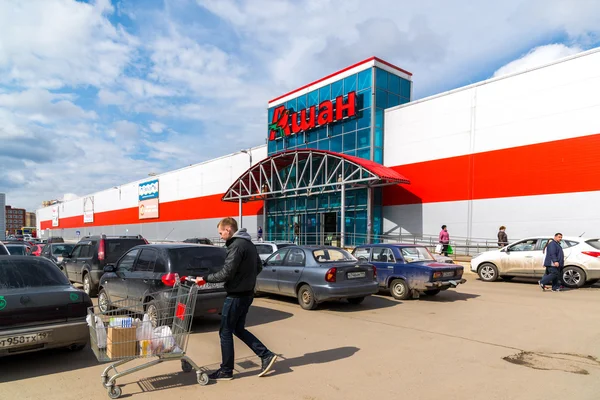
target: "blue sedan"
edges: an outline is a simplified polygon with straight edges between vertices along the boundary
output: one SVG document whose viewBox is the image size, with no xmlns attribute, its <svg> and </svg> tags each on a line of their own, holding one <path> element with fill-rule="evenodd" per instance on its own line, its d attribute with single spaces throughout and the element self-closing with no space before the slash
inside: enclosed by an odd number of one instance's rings
<svg viewBox="0 0 600 400">
<path fill-rule="evenodd" d="M 269 293 L 283 295 L 297 298 L 300 305 L 303 309 L 310 310 L 316 309 L 318 304 L 326 301 L 346 299 L 353 304 L 359 304 L 368 296 L 378 292 L 378 287 L 376 270 L 372 264 L 361 263 L 347 251 L 339 248 L 327 246 L 290 246 L 279 250 L 271 255 L 264 263 L 263 270 L 258 276 L 255 291 L 259 293 Z"/>
<path fill-rule="evenodd" d="M 425 246 L 405 244 L 372 244 L 357 246 L 353 251 L 353 255 L 361 261 L 376 265 L 379 287 L 384 290 L 389 290 L 393 297 L 400 300 L 404 300 L 414 297 L 419 297 L 420 294 L 435 295 L 441 291 L 456 287 L 460 284 L 467 282 L 462 277 L 464 267 L 456 264 L 438 263 Z"/>
</svg>

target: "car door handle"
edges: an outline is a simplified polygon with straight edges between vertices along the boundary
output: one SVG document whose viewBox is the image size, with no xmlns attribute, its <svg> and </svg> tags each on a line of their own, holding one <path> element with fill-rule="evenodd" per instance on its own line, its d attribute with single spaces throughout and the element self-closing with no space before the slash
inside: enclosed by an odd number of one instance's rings
<svg viewBox="0 0 600 400">
<path fill-rule="evenodd" d="M 299 273 L 301 271 L 297 269 L 293 271 L 296 273 Z"/>
</svg>

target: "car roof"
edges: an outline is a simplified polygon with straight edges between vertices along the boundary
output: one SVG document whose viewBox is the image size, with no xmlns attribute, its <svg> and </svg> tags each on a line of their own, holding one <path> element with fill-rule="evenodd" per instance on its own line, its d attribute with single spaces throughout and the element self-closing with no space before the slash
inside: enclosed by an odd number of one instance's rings
<svg viewBox="0 0 600 400">
<path fill-rule="evenodd" d="M 400 248 L 405 247 L 427 247 L 421 244 L 403 243 L 380 243 L 378 244 L 367 244 L 356 246 L 357 247 L 387 247 L 391 246 Z"/>
<path fill-rule="evenodd" d="M 563 240 L 577 241 L 578 242 L 590 240 L 598 240 L 598 238 L 590 237 L 583 237 L 567 236 L 563 236 Z M 547 235 L 533 236 L 520 239 L 518 241 L 528 240 L 535 239 L 550 239 L 554 237 L 554 234 L 550 234 L 552 235 Z"/>
<path fill-rule="evenodd" d="M 203 244 L 185 243 L 159 243 L 157 244 L 147 244 L 135 246 L 137 248 L 152 248 L 167 249 L 190 248 L 221 248 L 217 246 Z"/>
</svg>

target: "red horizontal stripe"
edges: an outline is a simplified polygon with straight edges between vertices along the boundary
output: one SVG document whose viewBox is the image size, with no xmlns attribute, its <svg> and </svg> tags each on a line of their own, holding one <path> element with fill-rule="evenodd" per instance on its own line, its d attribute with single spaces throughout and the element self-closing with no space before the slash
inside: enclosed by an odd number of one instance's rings
<svg viewBox="0 0 600 400">
<path fill-rule="evenodd" d="M 290 95 L 298 92 L 309 87 L 317 84 L 330 78 L 334 77 L 354 68 L 372 61 L 374 60 L 406 74 L 412 77 L 412 73 L 411 73 L 392 64 L 377 57 L 371 57 L 367 59 L 352 65 L 320 79 L 296 89 L 269 101 L 269 104 Z"/>
<path fill-rule="evenodd" d="M 600 134 L 586 136 L 473 154 L 393 167 L 396 171 L 411 180 L 411 186 L 396 186 L 384 188 L 384 206 L 438 202 L 538 195 L 593 191 L 600 191 Z"/>
<path fill-rule="evenodd" d="M 94 213 L 94 223 L 83 224 L 83 215 L 61 218 L 58 227 L 52 227 L 52 220 L 40 221 L 40 229 L 56 229 L 130 224 L 164 222 L 228 217 L 227 216 L 237 217 L 239 213 L 238 203 L 226 202 L 221 201 L 223 194 L 208 196 L 162 203 L 159 204 L 159 218 L 140 220 L 137 207 Z M 262 201 L 244 203 L 243 208 L 243 215 L 257 215 L 262 213 Z"/>
</svg>

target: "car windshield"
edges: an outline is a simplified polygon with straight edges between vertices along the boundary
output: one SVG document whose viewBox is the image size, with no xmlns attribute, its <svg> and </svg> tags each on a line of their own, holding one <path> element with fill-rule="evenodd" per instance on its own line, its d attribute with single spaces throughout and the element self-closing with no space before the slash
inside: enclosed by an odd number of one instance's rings
<svg viewBox="0 0 600 400">
<path fill-rule="evenodd" d="M 425 247 L 413 246 L 415 247 L 402 247 L 400 250 L 402 256 L 407 263 L 415 262 L 430 261 L 436 261 L 435 259 Z"/>
<path fill-rule="evenodd" d="M 316 261 L 320 263 L 338 262 L 349 261 L 356 261 L 357 259 L 348 252 L 342 249 L 318 249 L 313 251 L 313 255 Z"/>
<path fill-rule="evenodd" d="M 10 255 L 26 255 L 26 246 L 20 245 L 12 245 L 8 244 L 10 245 L 6 245 L 8 252 L 9 250 Z"/>
<path fill-rule="evenodd" d="M 71 253 L 75 245 L 73 244 L 64 244 L 60 243 L 62 244 L 56 244 L 52 245 L 52 251 L 54 255 L 67 255 Z"/>
<path fill-rule="evenodd" d="M 31 287 L 54 286 L 69 286 L 70 284 L 66 277 L 57 267 L 47 260 L 31 257 L 31 260 L 16 260 L 8 259 L 0 260 L 0 289 L 9 289 Z"/>
<path fill-rule="evenodd" d="M 215 247 L 187 247 L 185 248 L 169 249 L 169 255 L 171 263 L 171 271 L 182 275 L 193 274 L 213 273 L 219 270 L 223 267 L 226 255 L 226 249 Z"/>
</svg>

